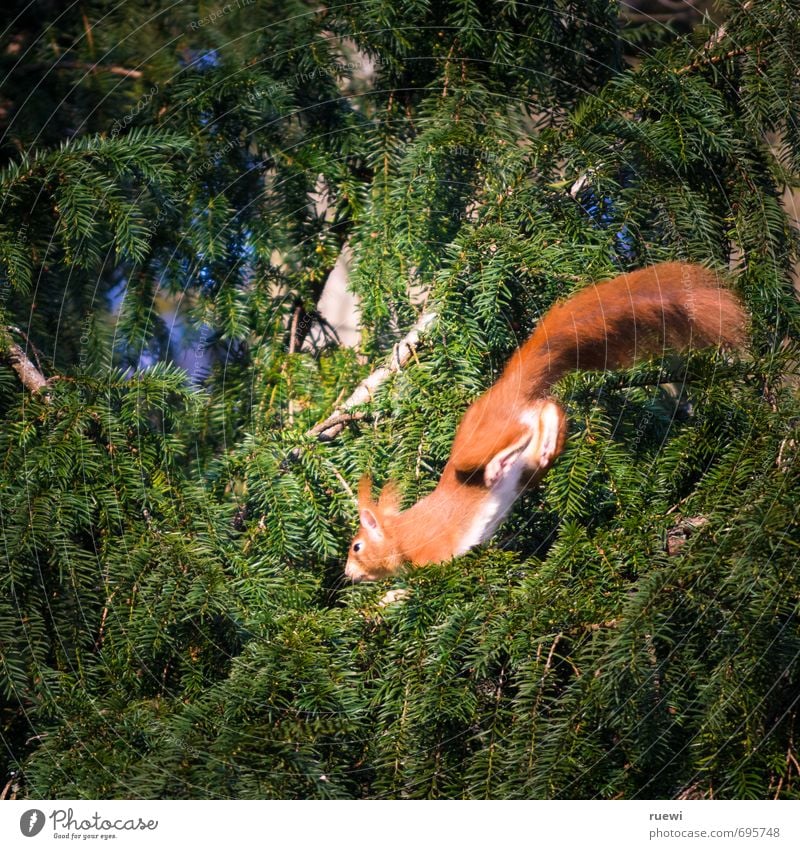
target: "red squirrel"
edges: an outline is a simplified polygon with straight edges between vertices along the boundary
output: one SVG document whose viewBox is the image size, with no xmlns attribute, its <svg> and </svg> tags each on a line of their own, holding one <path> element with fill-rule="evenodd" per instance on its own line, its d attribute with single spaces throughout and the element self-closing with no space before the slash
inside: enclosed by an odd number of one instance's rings
<svg viewBox="0 0 800 849">
<path fill-rule="evenodd" d="M 570 370 L 612 370 L 664 352 L 719 345 L 738 347 L 744 342 L 747 318 L 736 296 L 723 286 L 715 272 L 698 265 L 669 261 L 591 285 L 550 308 L 531 335 L 511 357 L 498 380 L 468 408 L 457 429 L 450 456 L 435 490 L 408 509 L 401 511 L 396 487 L 389 483 L 377 502 L 372 499 L 370 478 L 362 478 L 359 487 L 360 526 L 349 551 L 344 574 L 354 581 L 373 580 L 389 576 L 407 565 L 417 566 L 446 560 L 463 553 L 490 538 L 523 490 L 539 482 L 563 449 L 566 437 L 566 416 L 562 407 L 549 396 L 552 385 Z"/>
</svg>

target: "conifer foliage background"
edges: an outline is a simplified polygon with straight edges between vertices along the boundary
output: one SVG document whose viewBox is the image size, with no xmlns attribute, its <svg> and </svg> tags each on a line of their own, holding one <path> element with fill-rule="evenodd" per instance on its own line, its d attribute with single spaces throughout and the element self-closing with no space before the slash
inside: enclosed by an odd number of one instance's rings
<svg viewBox="0 0 800 849">
<path fill-rule="evenodd" d="M 530 3 L 465 0 L 370 0 L 330 5 L 264 0 L 168 4 L 85 1 L 5 4 L 0 54 L 0 329 L 0 788 L 4 797 L 797 798 L 800 679 L 797 344 L 800 316 L 792 282 L 799 240 L 784 198 L 800 177 L 799 17 L 790 1 L 733 2 L 669 27 L 606 1 Z M 459 418 L 550 303 L 592 281 L 670 257 L 726 268 L 753 316 L 752 349 L 735 358 L 712 352 L 647 364 L 620 375 L 570 375 L 557 389 L 571 416 L 570 446 L 540 490 L 525 497 L 491 544 L 460 559 L 376 585 L 347 586 L 340 576 L 356 513 L 351 494 L 361 473 L 399 481 L 407 504 L 434 487 Z M 411 360 L 328 442 L 307 435 L 393 348 L 424 312 L 437 315 Z M 353 254 L 349 284 L 360 300 L 360 347 L 344 348 L 316 308 L 326 279 L 345 246 Z M 394 587 L 408 590 L 400 602 L 378 603 Z"/>
</svg>

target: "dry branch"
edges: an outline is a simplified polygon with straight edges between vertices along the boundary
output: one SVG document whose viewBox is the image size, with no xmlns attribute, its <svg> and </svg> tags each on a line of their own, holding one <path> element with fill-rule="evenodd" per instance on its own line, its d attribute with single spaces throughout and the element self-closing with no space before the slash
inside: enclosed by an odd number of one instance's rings
<svg viewBox="0 0 800 849">
<path fill-rule="evenodd" d="M 129 68 L 119 65 L 106 65 L 63 59 L 57 59 L 52 62 L 36 62 L 25 65 L 23 69 L 30 72 L 35 71 L 45 71 L 65 69 L 74 70 L 83 70 L 88 73 L 105 72 L 114 75 L 134 79 L 139 79 L 143 77 L 143 70 Z"/>
<path fill-rule="evenodd" d="M 352 409 L 367 403 L 373 398 L 376 391 L 390 376 L 400 371 L 413 356 L 420 341 L 420 337 L 429 328 L 436 318 L 436 314 L 431 312 L 423 315 L 401 341 L 395 345 L 388 365 L 380 367 L 363 380 L 343 403 L 327 418 L 310 429 L 305 435 L 315 437 L 321 441 L 329 441 L 337 437 L 348 422 L 364 417 L 360 412 L 350 413 Z"/>
<path fill-rule="evenodd" d="M 48 381 L 28 357 L 24 350 L 17 344 L 8 339 L 4 353 L 5 357 L 19 377 L 23 385 L 32 393 L 36 393 L 47 387 Z"/>
<path fill-rule="evenodd" d="M 436 319 L 436 313 L 424 313 L 402 340 L 395 344 L 388 365 L 380 367 L 367 376 L 339 406 L 323 421 L 314 426 L 306 432 L 306 436 L 315 438 L 323 442 L 331 441 L 337 437 L 349 422 L 364 419 L 364 411 L 352 409 L 369 402 L 379 387 L 392 375 L 400 371 L 413 356 L 420 342 L 420 338 Z M 302 449 L 296 448 L 289 453 L 287 460 L 294 462 L 299 458 Z"/>
</svg>

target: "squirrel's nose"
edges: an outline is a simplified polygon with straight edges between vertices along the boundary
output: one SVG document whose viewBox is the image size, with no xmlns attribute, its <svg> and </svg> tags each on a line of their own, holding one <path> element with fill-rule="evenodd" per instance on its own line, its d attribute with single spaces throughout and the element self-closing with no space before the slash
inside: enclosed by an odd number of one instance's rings
<svg viewBox="0 0 800 849">
<path fill-rule="evenodd" d="M 345 576 L 355 582 L 361 582 L 367 576 L 358 567 L 357 565 L 350 560 L 348 560 L 346 564 L 344 572 Z"/>
</svg>

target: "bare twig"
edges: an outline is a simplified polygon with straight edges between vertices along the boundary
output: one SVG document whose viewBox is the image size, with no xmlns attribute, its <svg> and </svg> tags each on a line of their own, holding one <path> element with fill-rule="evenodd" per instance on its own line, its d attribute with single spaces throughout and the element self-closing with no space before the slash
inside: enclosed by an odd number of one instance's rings
<svg viewBox="0 0 800 849">
<path fill-rule="evenodd" d="M 16 800 L 20 792 L 21 786 L 20 774 L 18 770 L 12 770 L 10 773 L 10 778 L 0 794 L 0 800 Z"/>
<path fill-rule="evenodd" d="M 298 323 L 302 309 L 302 305 L 297 305 L 293 312 L 289 332 L 289 346 L 288 353 L 290 359 L 296 351 L 297 333 Z M 293 425 L 294 421 L 294 402 L 292 390 L 291 379 L 289 371 L 289 359 L 287 358 L 284 362 L 282 369 L 287 385 L 287 392 L 289 397 L 288 406 L 288 421 L 289 425 Z"/>
<path fill-rule="evenodd" d="M 353 503 L 357 504 L 358 502 L 357 498 L 347 482 L 344 478 L 339 471 L 334 468 L 333 471 L 334 476 L 336 477 L 343 489 L 349 497 Z"/>
<path fill-rule="evenodd" d="M 711 56 L 707 55 L 722 42 L 727 35 L 726 22 L 723 22 L 710 36 L 701 48 L 699 52 L 705 55 L 676 70 L 676 73 L 681 74 L 698 68 L 708 64 L 714 64 L 736 56 L 743 55 L 753 48 L 757 48 L 765 44 L 767 40 L 759 42 L 755 45 L 750 45 L 734 48 L 722 54 Z M 742 5 L 742 12 L 748 12 L 753 4 L 753 0 Z"/>
<path fill-rule="evenodd" d="M 37 393 L 48 386 L 48 381 L 28 357 L 24 350 L 17 344 L 7 338 L 4 354 L 11 366 L 17 373 L 23 385 L 32 393 Z"/>
<path fill-rule="evenodd" d="M 356 411 L 351 413 L 347 412 L 335 413 L 330 416 L 320 423 L 316 425 L 306 433 L 311 436 L 316 436 L 322 441 L 329 441 L 335 437 L 341 430 L 345 424 L 355 421 L 363 420 L 367 415 L 363 411 Z M 334 429 L 338 428 L 334 434 L 330 435 L 326 432 Z"/>
<path fill-rule="evenodd" d="M 33 360 L 37 368 L 41 373 L 43 370 L 40 355 L 38 350 L 29 337 L 19 326 L 9 325 L 7 328 L 8 331 L 21 337 L 24 341 L 26 346 L 26 350 L 30 350 L 33 355 Z"/>
<path fill-rule="evenodd" d="M 584 630 L 593 632 L 605 629 L 614 629 L 618 627 L 619 621 L 615 618 L 596 623 L 588 623 L 583 626 Z"/>
<path fill-rule="evenodd" d="M 709 64 L 715 64 L 737 56 L 744 55 L 755 48 L 765 45 L 768 41 L 764 40 L 754 45 L 749 45 L 732 49 L 724 53 L 696 59 L 692 62 L 675 70 L 675 74 L 683 74 Z"/>
<path fill-rule="evenodd" d="M 781 441 L 776 460 L 776 465 L 781 471 L 786 472 L 792 468 L 794 455 L 796 454 L 797 442 L 795 439 L 787 437 Z"/>
<path fill-rule="evenodd" d="M 38 62 L 29 64 L 24 66 L 23 70 L 30 71 L 34 71 L 55 69 L 84 70 L 90 73 L 98 72 L 98 71 L 133 79 L 140 79 L 143 75 L 143 71 L 136 69 L 127 68 L 119 65 L 104 65 L 97 63 L 91 63 L 69 60 L 62 60 L 58 59 L 53 62 Z"/>
<path fill-rule="evenodd" d="M 327 418 L 310 429 L 306 435 L 318 438 L 321 441 L 330 441 L 337 437 L 348 422 L 362 418 L 363 412 L 349 412 L 354 408 L 367 403 L 373 398 L 376 391 L 390 376 L 400 371 L 414 355 L 422 334 L 429 329 L 436 318 L 436 313 L 425 313 L 403 339 L 395 345 L 388 365 L 380 367 L 363 380 L 343 403 Z"/>
<path fill-rule="evenodd" d="M 561 631 L 556 636 L 552 644 L 547 657 L 540 682 L 540 688 L 543 683 L 551 667 L 553 658 L 557 647 L 564 635 Z"/>
</svg>

